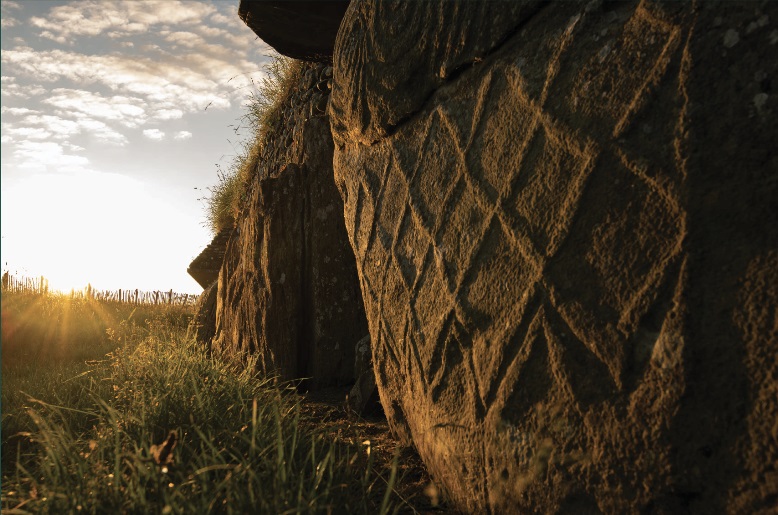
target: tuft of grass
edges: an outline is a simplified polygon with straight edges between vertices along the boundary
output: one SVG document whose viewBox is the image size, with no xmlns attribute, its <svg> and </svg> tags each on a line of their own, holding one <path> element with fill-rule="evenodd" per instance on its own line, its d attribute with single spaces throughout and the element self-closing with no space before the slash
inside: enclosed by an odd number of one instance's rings
<svg viewBox="0 0 778 515">
<path fill-rule="evenodd" d="M 2 511 L 12 513 L 51 513 L 72 512 L 109 513 L 396 513 L 402 501 L 395 491 L 397 464 L 381 474 L 369 449 L 356 434 L 331 438 L 306 411 L 296 391 L 257 374 L 252 363 L 242 368 L 211 356 L 186 333 L 185 325 L 163 311 L 138 318 L 137 311 L 110 327 L 107 344 L 114 346 L 106 356 L 80 363 L 76 360 L 38 359 L 33 371 L 19 363 L 7 368 L 3 361 L 2 476 Z M 80 356 L 77 341 L 68 341 L 71 350 Z M 171 443 L 171 431 L 175 436 L 175 445 L 166 449 L 162 442 Z"/>
<path fill-rule="evenodd" d="M 300 77 L 303 62 L 279 55 L 274 55 L 265 67 L 265 73 L 262 79 L 256 82 L 252 81 L 254 87 L 247 100 L 246 111 L 240 120 L 250 129 L 251 136 L 241 144 L 240 150 L 226 168 L 217 165 L 217 184 L 208 188 L 210 194 L 205 200 L 205 218 L 214 235 L 226 228 L 234 226 L 246 197 L 248 185 L 256 170 L 262 153 L 271 134 L 279 129 L 279 124 L 283 122 L 281 114 L 284 102 L 288 99 Z"/>
<path fill-rule="evenodd" d="M 276 130 L 279 123 L 283 121 L 281 115 L 283 105 L 293 92 L 293 88 L 299 80 L 303 69 L 303 62 L 279 55 L 274 55 L 265 68 L 266 74 L 255 86 L 254 90 L 250 95 L 246 113 L 243 118 L 255 132 L 262 148 L 272 131 Z"/>
<path fill-rule="evenodd" d="M 209 196 L 205 198 L 205 214 L 206 224 L 215 236 L 223 230 L 234 226 L 238 216 L 242 198 L 246 190 L 237 171 L 232 166 L 225 171 L 217 164 L 217 173 L 218 181 L 215 185 L 208 187 Z"/>
</svg>

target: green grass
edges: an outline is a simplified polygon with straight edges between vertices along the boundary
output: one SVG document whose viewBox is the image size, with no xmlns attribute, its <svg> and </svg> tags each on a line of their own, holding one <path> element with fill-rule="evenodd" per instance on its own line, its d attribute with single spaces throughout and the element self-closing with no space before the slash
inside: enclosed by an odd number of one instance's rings
<svg viewBox="0 0 778 515">
<path fill-rule="evenodd" d="M 257 82 L 253 82 L 254 87 L 248 98 L 246 110 L 242 118 L 242 125 L 249 129 L 250 137 L 240 144 L 241 149 L 225 169 L 217 165 L 217 183 L 208 188 L 210 195 L 205 198 L 205 218 L 214 235 L 226 228 L 232 227 L 237 219 L 244 201 L 248 185 L 255 172 L 261 155 L 271 133 L 277 130 L 281 121 L 281 108 L 299 79 L 303 63 L 277 54 L 271 57 L 270 62 L 266 65 L 264 78 Z"/>
<path fill-rule="evenodd" d="M 127 306 L 90 302 L 74 306 L 66 298 L 54 296 L 32 299 L 24 294 L 3 294 L 2 433 L 2 513 L 385 513 L 408 508 L 395 487 L 399 479 L 397 462 L 370 450 L 356 426 L 340 426 L 337 435 L 312 414 L 296 391 L 256 374 L 251 364 L 240 368 L 209 355 L 187 334 L 186 326 L 191 316 L 186 310 L 152 306 L 142 313 Z M 38 334 L 54 334 L 56 345 L 42 346 L 27 355 L 20 349 L 34 331 L 7 333 L 15 313 L 38 314 L 26 326 L 66 325 Z M 171 464 L 158 464 L 153 457 L 153 445 L 162 443 L 172 430 L 178 437 Z"/>
</svg>

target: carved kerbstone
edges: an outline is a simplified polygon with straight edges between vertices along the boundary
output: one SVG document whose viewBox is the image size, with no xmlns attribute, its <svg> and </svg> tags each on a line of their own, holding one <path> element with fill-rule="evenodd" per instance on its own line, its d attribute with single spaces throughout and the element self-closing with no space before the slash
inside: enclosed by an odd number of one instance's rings
<svg viewBox="0 0 778 515">
<path fill-rule="evenodd" d="M 778 209 L 776 97 L 770 85 L 778 74 L 777 3 L 577 2 L 399 2 L 353 1 L 343 22 L 335 48 L 331 113 L 335 142 L 335 174 L 345 202 L 346 224 L 359 271 L 380 397 L 393 431 L 416 446 L 433 476 L 457 506 L 465 511 L 505 513 L 768 512 L 778 493 L 776 429 L 778 425 Z"/>
</svg>

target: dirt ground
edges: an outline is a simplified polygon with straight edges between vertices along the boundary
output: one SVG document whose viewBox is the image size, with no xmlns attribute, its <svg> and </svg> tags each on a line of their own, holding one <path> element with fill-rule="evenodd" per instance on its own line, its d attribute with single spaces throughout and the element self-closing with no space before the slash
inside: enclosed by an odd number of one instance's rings
<svg viewBox="0 0 778 515">
<path fill-rule="evenodd" d="M 331 388 L 305 394 L 302 407 L 305 418 L 316 421 L 316 427 L 328 433 L 334 441 L 349 444 L 364 444 L 368 441 L 375 460 L 374 469 L 379 476 L 379 480 L 389 481 L 395 454 L 398 465 L 397 479 L 394 489 L 398 497 L 403 500 L 399 512 L 403 514 L 428 514 L 457 513 L 447 506 L 430 477 L 418 453 L 412 447 L 405 447 L 392 436 L 383 412 L 363 418 L 351 411 L 344 402 L 348 390 L 343 388 Z"/>
</svg>

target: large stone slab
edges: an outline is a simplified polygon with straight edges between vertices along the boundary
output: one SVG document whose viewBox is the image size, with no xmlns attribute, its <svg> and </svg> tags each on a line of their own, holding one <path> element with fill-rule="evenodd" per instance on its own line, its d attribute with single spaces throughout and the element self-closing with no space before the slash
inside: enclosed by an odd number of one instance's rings
<svg viewBox="0 0 778 515">
<path fill-rule="evenodd" d="M 560 2 L 540 8 L 501 2 L 485 5 L 355 0 L 345 16 L 335 48 L 332 120 L 336 143 L 335 172 L 345 204 L 346 225 L 356 260 L 367 314 L 379 395 L 393 431 L 417 448 L 433 476 L 457 507 L 468 512 L 613 513 L 768 513 L 778 495 L 778 321 L 778 175 L 776 98 L 771 89 L 778 70 L 777 6 L 769 2 L 686 3 L 668 2 Z M 470 9 L 484 9 L 506 37 L 485 40 L 484 30 L 467 30 Z M 434 73 L 440 63 L 455 63 L 456 73 Z"/>
<path fill-rule="evenodd" d="M 213 345 L 215 351 L 239 358 L 254 357 L 260 370 L 284 380 L 307 378 L 309 387 L 317 387 L 354 382 L 354 345 L 367 331 L 353 255 L 350 250 L 342 217 L 343 203 L 334 181 L 332 167 L 333 145 L 329 123 L 320 105 L 326 106 L 329 70 L 324 65 L 305 65 L 299 76 L 297 85 L 281 107 L 282 112 L 260 154 L 233 237 L 229 241 L 219 276 L 216 310 L 216 333 Z"/>
<path fill-rule="evenodd" d="M 187 270 L 190 276 L 196 280 L 205 290 L 218 279 L 219 271 L 224 258 L 226 247 L 233 230 L 232 226 L 223 229 L 216 234 L 211 242 L 190 264 Z"/>
<path fill-rule="evenodd" d="M 263 41 L 282 54 L 295 59 L 322 62 L 331 62 L 332 53 L 339 25 L 349 4 L 349 0 L 240 0 L 239 16 Z"/>
</svg>

